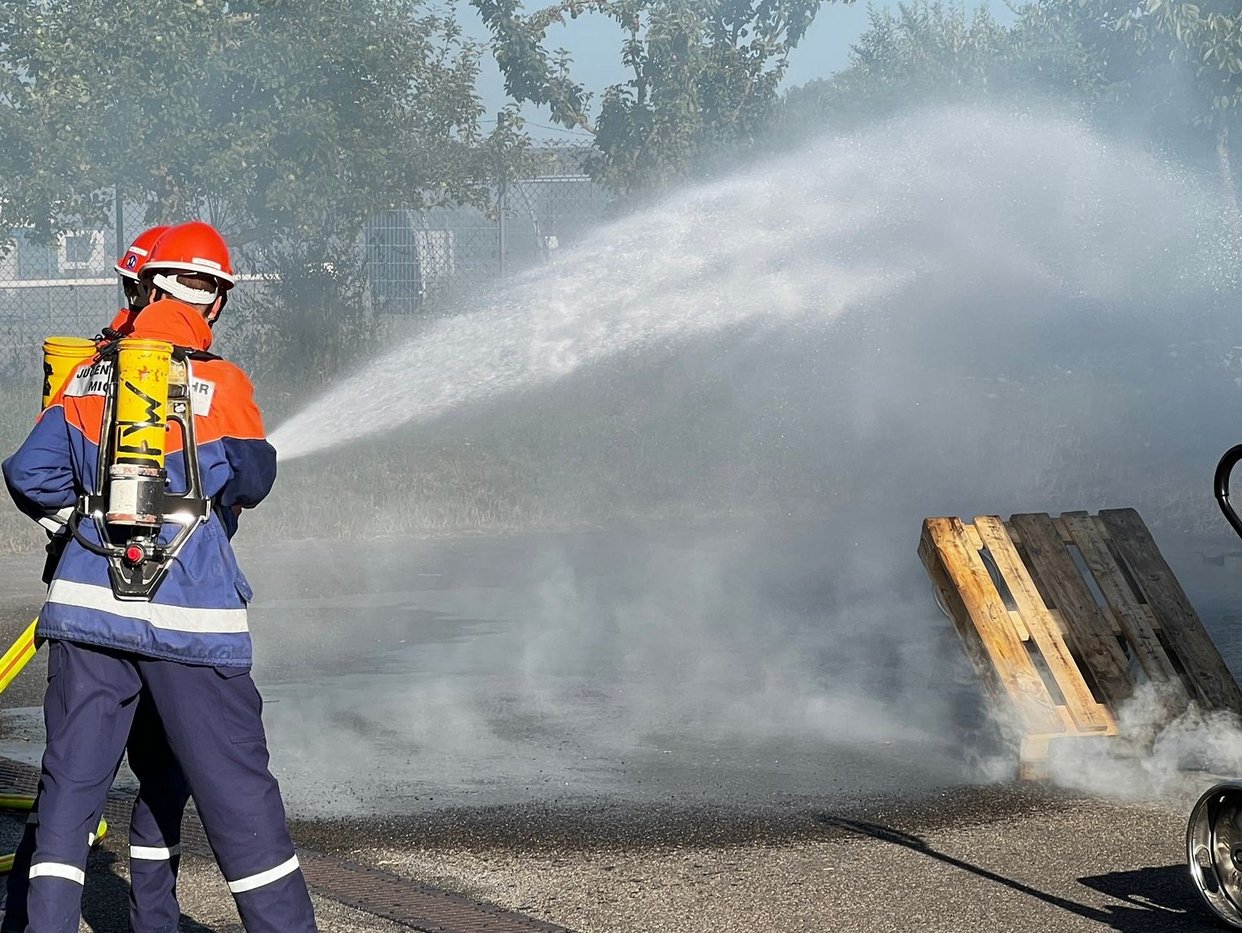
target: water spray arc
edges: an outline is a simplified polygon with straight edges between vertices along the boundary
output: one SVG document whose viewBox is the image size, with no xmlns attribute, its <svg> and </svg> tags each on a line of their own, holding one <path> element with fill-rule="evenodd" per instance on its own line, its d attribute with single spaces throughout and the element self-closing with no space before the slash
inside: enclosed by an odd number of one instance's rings
<svg viewBox="0 0 1242 933">
<path fill-rule="evenodd" d="M 1005 283 L 1108 303 L 1143 291 L 1142 275 L 1182 277 L 1190 288 L 1206 277 L 1183 261 L 1180 246 L 1192 238 L 1201 196 L 1190 183 L 1143 154 L 1111 145 L 1075 122 L 1046 118 L 1019 121 L 985 112 L 949 110 L 909 119 L 852 137 L 829 139 L 717 182 L 684 191 L 650 208 L 603 226 L 573 248 L 492 293 L 465 299 L 454 316 L 436 320 L 338 383 L 274 430 L 270 437 L 283 462 L 407 424 L 423 423 L 460 408 L 547 385 L 606 360 L 665 351 L 732 330 L 818 331 L 848 314 L 870 312 L 898 297 L 917 315 L 935 294 Z M 370 417 L 358 418 L 350 399 L 367 398 Z M 913 321 L 935 340 L 943 336 L 927 322 Z M 1027 171 L 1033 162 L 1048 171 Z"/>
<path fill-rule="evenodd" d="M 422 490 L 450 530 L 477 500 L 515 502 L 514 522 L 544 520 L 534 506 L 602 489 L 566 521 L 626 519 L 653 500 L 656 519 L 788 506 L 754 540 L 693 548 L 609 573 L 600 584 L 554 541 L 531 572 L 533 595 L 485 606 L 467 598 L 467 618 L 497 619 L 495 649 L 471 647 L 469 666 L 499 680 L 524 673 L 504 702 L 595 751 L 628 759 L 649 733 L 669 730 L 663 709 L 701 709 L 696 730 L 722 736 L 793 734 L 847 750 L 877 735 L 950 743 L 954 713 L 918 620 L 924 589 L 906 550 L 912 520 L 950 506 L 1018 500 L 1037 512 L 1067 501 L 1135 502 L 1157 529 L 1163 515 L 1150 505 L 1203 463 L 1203 431 L 1181 412 L 1184 389 L 1207 380 L 1184 365 L 1189 315 L 1214 313 L 1220 277 L 1211 201 L 1187 175 L 1070 121 L 952 112 L 907 119 L 874 133 L 823 142 L 612 224 L 543 267 L 435 320 L 277 426 L 271 437 L 291 478 L 331 482 L 334 464 L 308 461 L 376 433 L 386 442 L 356 484 L 365 494 L 403 486 L 392 533 L 417 535 L 433 524 L 416 511 Z M 443 749 L 444 784 L 480 767 L 523 776 L 485 700 L 466 687 L 452 646 L 440 672 L 405 678 L 390 697 L 363 683 L 332 694 L 403 747 Z M 408 585 L 413 572 L 433 570 L 439 547 L 365 568 L 367 586 L 340 607 L 353 615 L 373 594 L 419 610 L 376 610 L 377 629 L 405 619 L 413 632 L 435 628 L 417 613 L 441 603 Z M 285 748 L 307 749 L 307 774 L 317 774 L 317 743 L 339 743 L 331 709 L 307 716 L 318 696 L 284 704 Z M 830 521 L 806 532 L 806 618 L 783 601 L 791 573 L 753 558 L 784 553 L 793 537 L 785 515 Z M 612 717 L 604 730 L 563 672 L 588 668 L 595 683 L 601 657 L 616 673 L 601 689 Z M 342 738 L 382 774 L 402 764 L 354 732 Z M 353 633 L 325 616 L 321 645 L 298 649 L 328 656 Z M 342 524 L 366 534 L 374 500 L 360 496 Z M 668 672 L 631 696 L 631 677 Z M 962 779 L 959 755 L 942 772 Z M 780 637 L 753 638 L 766 621 Z M 896 710 L 918 708 L 916 728 Z M 444 715 L 411 715 L 431 705 Z"/>
</svg>

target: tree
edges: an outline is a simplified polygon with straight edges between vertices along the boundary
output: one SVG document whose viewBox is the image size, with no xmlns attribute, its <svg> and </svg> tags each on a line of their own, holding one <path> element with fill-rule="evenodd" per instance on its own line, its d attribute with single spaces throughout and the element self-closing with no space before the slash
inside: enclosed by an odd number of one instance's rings
<svg viewBox="0 0 1242 933">
<path fill-rule="evenodd" d="M 481 178 L 477 122 L 480 108 L 474 89 L 479 50 L 463 39 L 451 18 L 423 12 L 417 0 L 378 0 L 354 4 L 276 0 L 158 0 L 136 7 L 91 0 L 55 3 L 2 0 L 0 20 L 6 42 L 0 49 L 0 114 L 6 162 L 35 169 L 5 174 L 6 221 L 39 229 L 73 215 L 97 216 L 100 193 L 118 183 L 165 214 L 194 210 L 206 202 L 241 240 L 282 230 L 300 233 L 347 227 L 382 205 L 471 196 Z"/>
<path fill-rule="evenodd" d="M 791 90 L 786 96 L 785 128 L 796 133 L 821 131 L 826 125 L 836 127 L 887 116 L 904 108 L 935 102 L 958 101 L 997 94 L 1010 84 L 1012 59 L 1011 36 L 984 7 L 968 13 L 964 5 L 914 1 L 891 8 L 868 8 L 869 26 L 851 48 L 847 67 L 839 73 Z"/>
<path fill-rule="evenodd" d="M 1242 61 L 1232 43 L 1237 41 L 1237 22 L 1224 16 L 1186 13 L 1191 4 L 1151 0 L 1137 13 L 1134 0 L 1034 0 L 1016 8 L 1013 25 L 1002 25 L 984 9 L 968 11 L 964 3 L 912 0 L 892 10 L 872 9 L 870 26 L 852 48 L 848 67 L 838 74 L 790 91 L 785 97 L 784 127 L 793 134 L 812 128 L 848 126 L 930 103 L 981 101 L 1024 109 L 1035 102 L 1075 111 L 1103 127 L 1145 138 L 1156 148 L 1196 161 L 1215 147 L 1228 162 L 1219 127 L 1234 114 L 1223 102 L 1237 100 L 1237 73 L 1227 71 Z M 1230 0 L 1213 0 L 1223 8 Z M 1232 168 L 1221 172 L 1232 179 Z"/>
<path fill-rule="evenodd" d="M 346 4 L 317 0 L 155 0 L 137 6 L 90 0 L 0 0 L 0 243 L 17 228 L 36 239 L 85 225 L 105 225 L 114 190 L 144 207 L 151 222 L 208 214 L 234 245 L 279 258 L 286 272 L 329 268 L 333 302 L 356 298 L 356 278 L 349 275 L 349 254 L 366 218 L 382 208 L 486 200 L 489 170 L 513 134 L 484 138 L 478 128 L 481 106 L 474 90 L 480 47 L 464 39 L 451 16 L 427 11 L 421 0 L 369 0 Z"/>
<path fill-rule="evenodd" d="M 1162 55 L 1183 73 L 1192 75 L 1195 94 L 1186 114 L 1192 124 L 1206 128 L 1214 138 L 1221 181 L 1234 207 L 1238 206 L 1237 186 L 1231 139 L 1241 127 L 1239 118 L 1242 111 L 1242 11 L 1231 0 L 1202 0 L 1198 3 L 1178 2 L 1174 0 L 1149 0 L 1138 10 L 1129 10 L 1120 25 L 1132 34 L 1140 48 Z"/>
<path fill-rule="evenodd" d="M 852 47 L 846 70 L 789 92 L 785 101 L 792 112 L 786 123 L 803 126 L 811 114 L 838 124 L 869 120 L 930 102 L 1007 101 L 1023 105 L 1039 100 L 1053 100 L 1092 115 L 1131 109 L 1138 95 L 1137 82 L 1156 59 L 1144 56 L 1120 27 L 1131 0 L 1038 0 L 1015 8 L 1016 18 L 1012 25 L 1003 25 L 985 8 L 968 9 L 964 2 L 912 0 L 893 9 L 871 9 L 869 27 Z"/>
<path fill-rule="evenodd" d="M 508 93 L 517 101 L 547 106 L 554 121 L 569 128 L 580 127 L 594 135 L 594 157 L 587 165 L 593 176 L 617 192 L 644 193 L 701 170 L 723 149 L 749 147 L 766 128 L 776 106 L 778 87 L 792 51 L 800 42 L 824 0 L 562 0 L 532 14 L 523 14 L 517 0 L 471 0 L 492 34 L 493 52 L 504 76 Z M 622 32 L 621 58 L 632 77 L 603 90 L 595 117 L 590 114 L 591 93 L 573 79 L 567 54 L 546 49 L 547 30 L 554 25 L 590 12 L 616 21 Z"/>
</svg>

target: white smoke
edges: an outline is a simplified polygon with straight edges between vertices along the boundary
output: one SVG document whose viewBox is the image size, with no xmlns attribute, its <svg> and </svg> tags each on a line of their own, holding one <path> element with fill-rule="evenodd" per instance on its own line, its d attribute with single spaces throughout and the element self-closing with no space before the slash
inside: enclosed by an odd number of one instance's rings
<svg viewBox="0 0 1242 933">
<path fill-rule="evenodd" d="M 1195 795 L 1217 780 L 1233 779 L 1242 774 L 1242 723 L 1236 715 L 1223 711 L 1205 711 L 1195 702 L 1170 720 L 1164 698 L 1148 683 L 1136 688 L 1134 696 L 1124 704 L 1117 717 L 1119 736 L 1107 739 L 1067 739 L 1053 745 L 1048 777 L 1061 786 L 1116 799 L 1147 800 Z"/>
<path fill-rule="evenodd" d="M 1168 534 L 1218 526 L 1207 484 L 1217 453 L 1238 440 L 1219 413 L 1237 405 L 1237 388 L 1222 361 L 1235 321 L 1234 241 L 1208 184 L 1064 119 L 939 110 L 819 144 L 617 223 L 460 316 L 437 321 L 278 428 L 284 488 L 311 490 L 288 504 L 322 528 L 325 511 L 340 508 L 367 541 L 366 548 L 299 549 L 287 566 L 258 557 L 256 627 L 270 707 L 274 756 L 301 807 L 316 807 L 314 787 L 335 787 L 331 807 L 420 805 L 428 796 L 485 802 L 586 792 L 723 794 L 742 786 L 798 794 L 917 788 L 981 778 L 970 759 L 979 695 L 950 625 L 937 611 L 915 549 L 923 517 L 1136 506 L 1164 543 Z M 592 535 L 416 541 L 411 533 L 484 527 L 477 515 L 609 528 Z M 1187 721 L 1156 743 L 1153 773 L 1203 747 L 1226 757 L 1234 741 Z M 376 433 L 338 460 L 328 447 Z M 654 516 L 667 520 L 655 530 L 615 525 Z M 280 665 L 294 665 L 299 676 L 280 685 Z M 378 542 L 376 528 L 404 537 Z"/>
</svg>

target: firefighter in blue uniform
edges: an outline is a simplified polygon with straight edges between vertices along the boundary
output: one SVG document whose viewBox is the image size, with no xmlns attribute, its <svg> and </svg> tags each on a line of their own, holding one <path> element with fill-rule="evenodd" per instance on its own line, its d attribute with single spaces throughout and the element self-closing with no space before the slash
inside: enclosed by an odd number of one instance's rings
<svg viewBox="0 0 1242 933">
<path fill-rule="evenodd" d="M 158 719 L 147 702 L 139 702 L 126 751 L 130 767 L 140 781 L 130 819 L 130 933 L 164 933 L 177 928 L 180 912 L 176 891 L 182 817 L 190 795 L 187 783 L 169 749 Z M 127 303 L 104 330 L 99 346 L 132 333 L 135 318 L 150 301 L 146 286 L 138 277 L 155 243 L 170 227 L 161 224 L 140 232 L 113 266 L 121 280 Z M 7 877 L 1 933 L 19 933 L 26 929 L 28 874 L 35 844 L 34 827 L 38 820 L 37 800 L 14 856 L 13 866 Z M 69 536 L 64 528 L 52 535 L 44 581 L 48 584 Z"/>
<path fill-rule="evenodd" d="M 28 932 L 77 933 L 90 832 L 102 809 L 139 705 L 148 705 L 160 723 L 193 797 L 208 838 L 248 933 L 305 933 L 316 929 L 308 892 L 289 835 L 277 782 L 269 770 L 260 699 L 250 675 L 251 647 L 245 609 L 252 593 L 228 542 L 238 510 L 255 506 L 268 494 L 275 476 L 275 453 L 266 440 L 250 382 L 237 367 L 209 354 L 213 325 L 235 280 L 224 239 L 208 224 L 196 221 L 172 228 L 159 239 L 141 273 L 154 298 L 134 323 L 133 336 L 195 350 L 190 390 L 196 446 L 179 450 L 174 432 L 168 432 L 168 486 L 185 489 L 188 457 L 196 458 L 210 513 L 188 538 L 160 584 L 147 599 L 118 599 L 94 529 L 84 521 L 57 566 L 36 632 L 49 643 L 49 682 L 44 704 L 47 744 L 42 765 L 36 844 L 29 871 Z M 93 488 L 101 453 L 105 408 L 97 363 L 86 363 L 67 381 L 19 450 L 2 465 L 6 483 L 19 509 L 36 520 L 78 503 L 80 493 Z M 173 826 L 149 848 L 172 853 Z"/>
</svg>

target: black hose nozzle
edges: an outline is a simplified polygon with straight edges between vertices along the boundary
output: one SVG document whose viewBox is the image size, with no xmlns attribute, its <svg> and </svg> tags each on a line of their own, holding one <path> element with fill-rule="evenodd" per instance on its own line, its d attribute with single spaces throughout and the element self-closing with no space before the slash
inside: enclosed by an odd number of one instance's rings
<svg viewBox="0 0 1242 933">
<path fill-rule="evenodd" d="M 1242 460 L 1242 443 L 1229 449 L 1222 457 L 1217 466 L 1214 477 L 1214 490 L 1216 498 L 1223 514 L 1235 532 L 1242 538 L 1242 520 L 1229 503 L 1229 480 L 1231 472 L 1235 465 Z"/>
</svg>

